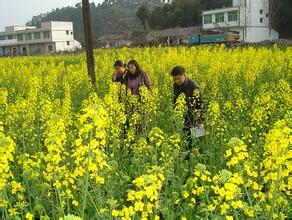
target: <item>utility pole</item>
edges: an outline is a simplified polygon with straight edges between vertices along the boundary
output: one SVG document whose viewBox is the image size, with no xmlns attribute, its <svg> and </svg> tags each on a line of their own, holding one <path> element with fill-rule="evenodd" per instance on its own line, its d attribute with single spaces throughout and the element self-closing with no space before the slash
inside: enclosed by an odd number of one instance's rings
<svg viewBox="0 0 292 220">
<path fill-rule="evenodd" d="M 84 26 L 85 40 L 86 54 L 87 62 L 87 66 L 88 76 L 90 77 L 94 90 L 96 87 L 96 80 L 94 62 L 93 50 L 92 41 L 92 37 L 91 24 L 90 17 L 89 0 L 82 0 L 82 4 L 83 20 Z"/>
<path fill-rule="evenodd" d="M 248 1 L 244 0 L 244 43 L 246 43 L 247 37 L 247 32 L 246 34 L 247 30 L 247 2 Z"/>
<path fill-rule="evenodd" d="M 271 40 L 271 36 L 272 26 L 272 21 L 273 23 L 272 18 L 272 2 L 273 4 L 272 0 L 268 0 L 269 8 L 268 8 L 269 10 L 268 14 L 269 28 L 269 40 Z"/>
</svg>

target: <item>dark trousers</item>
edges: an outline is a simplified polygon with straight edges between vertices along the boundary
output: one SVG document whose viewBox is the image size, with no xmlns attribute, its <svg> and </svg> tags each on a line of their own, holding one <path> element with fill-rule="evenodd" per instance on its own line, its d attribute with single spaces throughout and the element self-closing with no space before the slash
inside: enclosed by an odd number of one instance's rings
<svg viewBox="0 0 292 220">
<path fill-rule="evenodd" d="M 200 144 L 201 146 L 200 142 L 202 142 L 204 140 L 205 136 L 199 137 L 197 138 L 192 136 L 191 130 L 191 126 L 186 126 L 183 128 L 183 132 L 184 132 L 187 143 L 187 158 L 186 158 L 188 161 L 190 153 L 195 146 L 199 148 Z M 202 149 L 198 149 L 200 153 L 201 150 Z"/>
</svg>

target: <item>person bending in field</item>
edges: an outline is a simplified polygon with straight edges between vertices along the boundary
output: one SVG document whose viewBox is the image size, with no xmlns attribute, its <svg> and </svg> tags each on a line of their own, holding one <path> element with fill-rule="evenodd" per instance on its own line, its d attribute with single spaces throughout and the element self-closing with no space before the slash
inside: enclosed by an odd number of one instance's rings
<svg viewBox="0 0 292 220">
<path fill-rule="evenodd" d="M 126 76 L 125 77 L 125 82 L 124 82 L 127 88 L 131 90 L 131 94 L 134 95 L 139 95 L 139 90 L 140 86 L 146 86 L 150 92 L 151 90 L 152 92 L 153 87 L 152 83 L 149 78 L 146 72 L 143 71 L 136 60 L 130 60 L 127 66 L 128 68 L 128 72 Z"/>
<path fill-rule="evenodd" d="M 124 84 L 125 79 L 125 75 L 126 76 L 128 72 L 126 68 L 126 64 L 122 63 L 124 62 L 120 60 L 117 60 L 114 64 L 115 71 L 112 76 L 112 81 L 114 82 L 118 82 L 120 84 Z"/>
<path fill-rule="evenodd" d="M 177 99 L 180 94 L 184 93 L 186 98 L 187 111 L 184 118 L 184 126 L 183 131 L 185 131 L 188 137 L 188 150 L 191 150 L 193 146 L 192 130 L 197 132 L 196 136 L 197 138 L 204 135 L 203 126 L 204 119 L 203 115 L 204 101 L 203 95 L 200 87 L 197 83 L 190 79 L 186 76 L 185 69 L 181 66 L 175 66 L 172 71 L 171 74 L 173 78 L 173 89 L 174 97 L 173 102 L 176 103 Z"/>
</svg>

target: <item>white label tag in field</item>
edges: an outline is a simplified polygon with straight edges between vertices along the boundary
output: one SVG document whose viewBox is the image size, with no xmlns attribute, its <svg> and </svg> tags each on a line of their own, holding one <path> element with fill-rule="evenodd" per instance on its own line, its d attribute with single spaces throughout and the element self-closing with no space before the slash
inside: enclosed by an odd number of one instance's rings
<svg viewBox="0 0 292 220">
<path fill-rule="evenodd" d="M 199 138 L 205 136 L 205 130 L 203 125 L 202 124 L 199 128 L 197 127 L 191 127 L 190 129 L 192 138 Z"/>
<path fill-rule="evenodd" d="M 202 137 L 205 136 L 205 131 L 203 126 L 202 126 L 198 128 L 196 126 L 195 130 L 196 138 Z"/>
</svg>

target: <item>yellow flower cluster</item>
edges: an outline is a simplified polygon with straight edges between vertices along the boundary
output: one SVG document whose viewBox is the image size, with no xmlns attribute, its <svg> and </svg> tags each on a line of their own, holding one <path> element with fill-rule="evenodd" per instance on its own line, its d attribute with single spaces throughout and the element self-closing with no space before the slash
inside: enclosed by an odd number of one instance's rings
<svg viewBox="0 0 292 220">
<path fill-rule="evenodd" d="M 86 176 L 90 179 L 92 179 L 98 184 L 103 184 L 105 180 L 100 174 L 102 170 L 111 168 L 106 161 L 106 155 L 104 151 L 107 145 L 107 134 L 108 122 L 107 124 L 108 115 L 107 111 L 101 105 L 96 103 L 88 106 L 83 109 L 83 114 L 80 115 L 79 120 L 79 126 L 78 137 L 75 141 L 75 146 L 74 153 L 71 155 L 74 159 L 74 170 L 72 176 L 75 178 Z"/>
<path fill-rule="evenodd" d="M 186 98 L 184 93 L 183 93 L 179 95 L 174 106 L 173 113 L 173 120 L 178 130 L 183 128 L 184 122 L 184 116 L 186 113 L 187 109 L 186 102 Z"/>
<path fill-rule="evenodd" d="M 4 135 L 4 130 L 2 122 L 0 120 L 0 177 L 1 175 L 0 182 L 0 208 L 3 207 L 7 207 L 8 201 L 7 195 L 6 191 L 8 183 L 13 179 L 13 174 L 10 167 L 12 162 L 14 161 L 15 148 L 15 144 L 11 138 Z"/>
<path fill-rule="evenodd" d="M 291 185 L 292 181 L 291 175 L 292 169 L 291 165 L 292 153 L 291 144 L 292 146 L 292 124 L 291 122 L 292 116 L 290 111 L 286 116 L 286 118 L 275 123 L 273 129 L 267 134 L 265 143 L 264 148 L 264 159 L 261 165 L 263 170 L 261 174 L 263 177 L 264 182 L 267 189 L 267 199 L 266 210 L 269 214 L 270 217 L 277 218 L 283 215 L 282 210 L 280 211 L 278 207 L 289 207 L 289 197 L 291 197 L 291 193 L 292 187 Z"/>
<path fill-rule="evenodd" d="M 178 157 L 180 148 L 181 140 L 180 135 L 176 134 L 170 136 L 166 134 L 158 127 L 154 127 L 148 134 L 148 138 L 140 137 L 137 143 L 133 143 L 131 146 L 134 156 L 133 161 L 138 165 L 143 159 L 144 163 L 149 163 L 150 166 L 154 164 L 164 168 L 168 172 L 172 172 L 173 168 L 174 159 Z"/>
<path fill-rule="evenodd" d="M 228 158 L 229 158 L 229 161 L 225 164 L 229 167 L 234 166 L 246 160 L 248 156 L 247 149 L 247 148 L 243 141 L 237 138 L 232 138 L 228 144 L 230 148 L 231 149 L 226 150 L 225 157 Z"/>
<path fill-rule="evenodd" d="M 159 219 L 157 212 L 159 208 L 159 194 L 163 185 L 165 179 L 159 167 L 152 167 L 152 169 L 147 171 L 147 174 L 141 176 L 132 181 L 135 187 L 135 190 L 129 190 L 127 196 L 127 200 L 132 204 L 126 207 L 121 210 L 112 210 L 112 216 L 118 217 L 118 216 L 128 220 L 132 219 L 136 216 L 138 216 L 142 219 L 149 219 L 152 215 L 155 219 Z"/>
<path fill-rule="evenodd" d="M 194 208 L 198 207 L 201 212 L 207 212 L 214 217 L 218 212 L 227 219 L 231 216 L 245 216 L 251 218 L 258 216 L 264 216 L 267 218 L 284 219 L 288 213 L 286 209 L 289 205 L 289 196 L 291 196 L 291 178 L 289 175 L 291 168 L 289 161 L 291 157 L 291 119 L 291 113 L 288 113 L 284 119 L 275 123 L 273 129 L 268 132 L 263 149 L 263 158 L 260 158 L 252 152 L 248 153 L 247 147 L 243 141 L 237 138 L 233 138 L 229 141 L 225 156 L 227 160 L 226 164 L 229 170 L 221 170 L 218 174 L 212 175 L 203 164 L 197 164 L 194 170 L 193 176 L 187 180 L 186 184 L 183 186 L 182 199 L 175 202 L 182 205 L 186 202 L 190 207 Z M 246 201 L 243 195 L 248 196 Z"/>
</svg>

